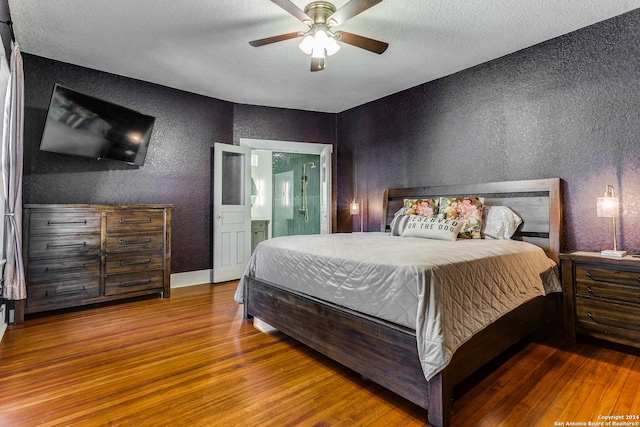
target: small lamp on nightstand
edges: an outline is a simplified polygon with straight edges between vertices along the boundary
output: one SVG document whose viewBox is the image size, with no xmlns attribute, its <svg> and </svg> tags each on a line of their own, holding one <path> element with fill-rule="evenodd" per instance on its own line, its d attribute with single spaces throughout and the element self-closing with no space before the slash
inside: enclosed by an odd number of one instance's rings
<svg viewBox="0 0 640 427">
<path fill-rule="evenodd" d="M 613 221 L 613 250 L 604 250 L 600 252 L 602 256 L 621 258 L 626 255 L 626 251 L 617 251 L 616 228 L 616 219 L 619 215 L 619 199 L 614 194 L 614 187 L 608 184 L 603 197 L 597 197 L 597 217 L 610 217 Z"/>
</svg>

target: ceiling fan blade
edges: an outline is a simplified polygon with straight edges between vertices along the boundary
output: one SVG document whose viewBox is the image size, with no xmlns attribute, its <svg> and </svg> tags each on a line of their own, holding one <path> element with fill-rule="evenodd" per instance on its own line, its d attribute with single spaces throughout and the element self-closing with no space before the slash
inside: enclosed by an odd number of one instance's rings
<svg viewBox="0 0 640 427">
<path fill-rule="evenodd" d="M 343 23 L 349 19 L 355 16 L 377 4 L 383 0 L 351 0 L 331 15 L 327 20 L 333 25 L 339 25 Z"/>
<path fill-rule="evenodd" d="M 304 23 L 308 25 L 313 24 L 313 19 L 310 18 L 305 12 L 300 9 L 293 3 L 289 0 L 270 0 L 274 3 Z"/>
<path fill-rule="evenodd" d="M 294 38 L 299 37 L 299 32 L 291 32 L 293 33 L 288 33 L 270 37 L 251 41 L 248 43 L 252 46 L 257 47 Z"/>
<path fill-rule="evenodd" d="M 383 42 L 362 36 L 346 32 L 340 31 L 336 31 L 335 34 L 338 40 L 345 43 L 370 51 L 375 53 L 380 54 L 384 53 L 388 47 L 388 43 Z"/>
<path fill-rule="evenodd" d="M 314 72 L 315 71 L 320 71 L 325 69 L 326 65 L 325 58 L 311 58 L 311 64 L 310 71 Z"/>
</svg>

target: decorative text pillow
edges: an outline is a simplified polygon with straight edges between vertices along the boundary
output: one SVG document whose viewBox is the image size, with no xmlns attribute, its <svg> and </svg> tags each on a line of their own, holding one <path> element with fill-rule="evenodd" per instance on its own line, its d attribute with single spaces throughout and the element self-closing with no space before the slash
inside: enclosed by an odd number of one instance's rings
<svg viewBox="0 0 640 427">
<path fill-rule="evenodd" d="M 459 237 L 464 238 L 468 238 L 481 239 L 482 209 L 483 211 L 484 198 L 480 197 L 474 197 L 472 198 L 440 198 L 439 203 L 439 214 L 443 214 L 445 219 L 454 219 L 464 223 Z"/>
<path fill-rule="evenodd" d="M 427 217 L 415 215 L 408 217 L 408 222 L 402 234 L 403 237 L 417 237 L 440 240 L 456 240 L 461 229 L 464 223 L 460 221 L 431 217 Z"/>
<path fill-rule="evenodd" d="M 435 216 L 438 212 L 438 199 L 404 199 L 404 215 L 419 215 L 429 217 Z"/>
<path fill-rule="evenodd" d="M 484 238 L 502 239 L 507 240 L 511 238 L 520 224 L 522 223 L 522 219 L 514 212 L 509 208 L 505 206 L 485 206 L 483 214 L 483 226 L 482 233 Z"/>
</svg>

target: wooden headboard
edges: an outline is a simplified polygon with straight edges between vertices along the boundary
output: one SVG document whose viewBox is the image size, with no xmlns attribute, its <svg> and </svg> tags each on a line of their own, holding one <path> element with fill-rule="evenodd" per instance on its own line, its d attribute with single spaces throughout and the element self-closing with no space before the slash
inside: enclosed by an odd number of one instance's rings
<svg viewBox="0 0 640 427">
<path fill-rule="evenodd" d="M 522 218 L 523 222 L 514 235 L 512 239 L 530 242 L 543 248 L 550 258 L 557 262 L 562 246 L 562 228 L 563 220 L 562 197 L 562 188 L 560 178 L 454 185 L 386 189 L 384 193 L 382 231 L 390 231 L 389 226 L 395 212 L 402 208 L 404 199 L 443 197 L 485 197 L 485 205 L 499 205 L 508 206 Z"/>
</svg>

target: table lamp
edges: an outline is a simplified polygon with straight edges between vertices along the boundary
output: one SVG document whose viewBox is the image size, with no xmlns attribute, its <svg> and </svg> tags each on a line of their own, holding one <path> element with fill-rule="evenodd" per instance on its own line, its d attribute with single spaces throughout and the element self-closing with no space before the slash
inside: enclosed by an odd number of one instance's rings
<svg viewBox="0 0 640 427">
<path fill-rule="evenodd" d="M 612 185 L 607 185 L 603 197 L 597 197 L 597 217 L 608 217 L 612 218 L 613 224 L 613 250 L 605 250 L 601 251 L 601 256 L 621 258 L 626 255 L 626 251 L 621 251 L 617 250 L 616 227 L 616 219 L 619 215 L 619 199 L 614 194 L 614 189 Z"/>
</svg>

